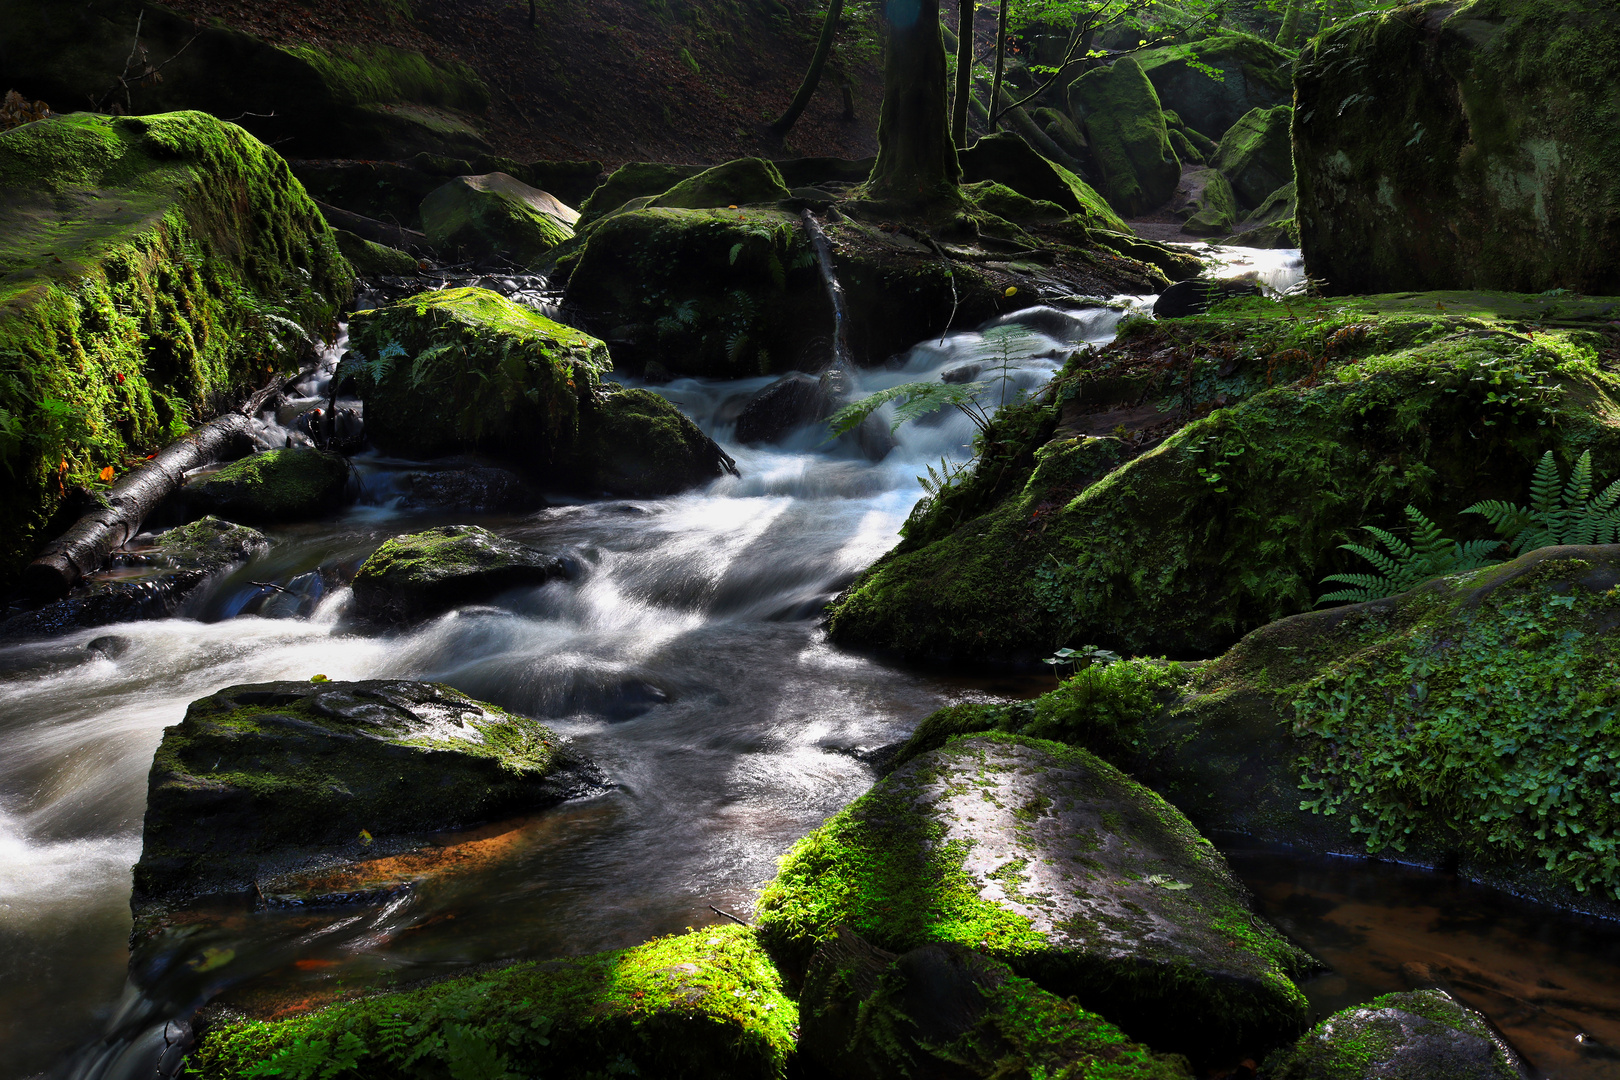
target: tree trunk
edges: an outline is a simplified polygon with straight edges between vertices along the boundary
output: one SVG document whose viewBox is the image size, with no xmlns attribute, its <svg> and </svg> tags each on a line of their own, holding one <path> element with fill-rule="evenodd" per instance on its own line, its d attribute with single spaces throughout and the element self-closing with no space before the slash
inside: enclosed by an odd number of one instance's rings
<svg viewBox="0 0 1620 1080">
<path fill-rule="evenodd" d="M 803 81 L 787 110 L 769 128 L 776 135 L 784 135 L 790 130 L 809 103 L 821 77 L 835 40 L 837 24 L 842 12 L 844 0 L 830 0 L 819 41 Z"/>
<path fill-rule="evenodd" d="M 1302 0 L 1289 0 L 1276 40 L 1278 46 L 1285 49 L 1293 49 L 1297 47 L 1302 13 Z"/>
<path fill-rule="evenodd" d="M 878 155 L 866 189 L 869 197 L 919 203 L 954 196 L 961 174 L 949 128 L 946 99 L 946 60 L 940 25 L 939 0 L 888 0 L 884 95 L 878 128 Z"/>
<path fill-rule="evenodd" d="M 974 35 L 973 22 L 976 0 L 959 0 L 959 11 L 956 48 L 956 73 L 951 130 L 953 145 L 962 149 L 966 144 L 968 115 L 974 57 L 973 50 Z"/>
<path fill-rule="evenodd" d="M 1001 0 L 998 15 L 994 74 L 991 95 L 991 132 L 998 130 L 1000 118 L 1007 30 L 1008 0 Z"/>
</svg>

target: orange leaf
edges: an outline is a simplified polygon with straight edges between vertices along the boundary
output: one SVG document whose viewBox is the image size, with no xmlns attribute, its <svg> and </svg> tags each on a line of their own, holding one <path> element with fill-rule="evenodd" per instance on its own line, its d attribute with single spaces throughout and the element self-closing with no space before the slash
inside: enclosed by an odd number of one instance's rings
<svg viewBox="0 0 1620 1080">
<path fill-rule="evenodd" d="M 110 482 L 114 474 L 114 468 L 110 465 L 103 468 L 99 474 L 99 479 L 103 482 Z"/>
</svg>

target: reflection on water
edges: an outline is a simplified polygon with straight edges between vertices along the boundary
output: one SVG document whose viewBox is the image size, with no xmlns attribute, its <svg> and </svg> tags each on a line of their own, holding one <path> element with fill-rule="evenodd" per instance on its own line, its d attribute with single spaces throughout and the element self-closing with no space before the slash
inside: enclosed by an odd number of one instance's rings
<svg viewBox="0 0 1620 1080">
<path fill-rule="evenodd" d="M 1486 1014 L 1540 1075 L 1558 1080 L 1616 1080 L 1620 1068 L 1620 924 L 1560 912 L 1434 872 L 1396 864 L 1315 856 L 1243 845 L 1222 848 L 1235 871 L 1258 897 L 1262 913 L 1334 970 L 1301 986 L 1320 1017 L 1388 992 L 1410 989 L 1413 975 L 1432 974 L 1466 1004 Z"/>
</svg>

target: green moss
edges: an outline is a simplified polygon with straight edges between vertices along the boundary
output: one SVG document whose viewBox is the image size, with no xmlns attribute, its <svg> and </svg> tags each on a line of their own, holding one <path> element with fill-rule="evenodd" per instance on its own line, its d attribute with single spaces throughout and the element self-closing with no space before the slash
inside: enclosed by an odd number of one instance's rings
<svg viewBox="0 0 1620 1080">
<path fill-rule="evenodd" d="M 667 399 L 645 389 L 626 389 L 610 382 L 590 401 L 584 423 L 585 431 L 579 456 L 582 486 L 639 497 L 675 494 L 717 478 L 730 467 L 730 462 L 696 424 Z"/>
<path fill-rule="evenodd" d="M 979 138 L 972 147 L 958 151 L 964 180 L 968 182 L 996 181 L 1029 198 L 1053 202 L 1084 219 L 1086 225 L 1128 234 L 1129 228 L 1101 194 L 1068 169 L 1039 155 L 1015 132 L 1001 132 Z"/>
<path fill-rule="evenodd" d="M 1264 1075 L 1281 1080 L 1356 1080 L 1395 1069 L 1412 1076 L 1423 1070 L 1446 1069 L 1455 1080 L 1515 1080 L 1522 1074 L 1508 1058 L 1486 1021 L 1439 990 L 1385 994 L 1365 1004 L 1340 1011 L 1319 1024 L 1293 1047 L 1271 1054 L 1264 1063 Z"/>
<path fill-rule="evenodd" d="M 630 200 L 660 195 L 681 182 L 704 171 L 701 166 L 679 165 L 643 162 L 631 162 L 614 171 L 601 185 L 594 189 L 580 206 L 582 227 L 618 209 Z"/>
<path fill-rule="evenodd" d="M 1285 185 L 1293 183 L 1293 164 L 1290 128 L 1293 111 L 1290 106 L 1280 105 L 1268 110 L 1257 108 L 1244 115 L 1222 137 L 1211 164 L 1230 180 L 1232 189 L 1245 206 L 1257 207 L 1273 192 Z"/>
<path fill-rule="evenodd" d="M 379 995 L 283 1021 L 233 1021 L 207 1030 L 188 1059 L 192 1071 L 209 1080 L 237 1077 L 256 1064 L 319 1042 L 352 1047 L 362 1076 L 438 1076 L 475 1052 L 499 1059 L 513 1072 L 574 1080 L 633 1070 L 635 1075 L 708 1080 L 773 1080 L 784 1075 L 793 1049 L 798 1019 L 796 1004 L 784 994 L 780 978 L 749 929 L 719 925 L 655 940 L 634 948 L 573 959 L 518 964 L 498 971 L 448 980 L 420 990 Z"/>
<path fill-rule="evenodd" d="M 364 617 L 380 621 L 415 619 L 492 596 L 508 589 L 542 584 L 565 573 L 561 560 L 492 533 L 478 526 L 452 525 L 389 538 L 372 553 L 357 571 L 353 584 L 356 607 Z"/>
<path fill-rule="evenodd" d="M 1264 1042 L 1302 1026 L 1307 1006 L 1288 976 L 1310 967 L 1308 959 L 1271 929 L 1250 919 L 1241 890 L 1220 858 L 1173 807 L 1082 749 L 993 733 L 960 740 L 902 767 L 794 847 L 760 897 L 757 920 L 764 940 L 795 966 L 843 925 L 882 948 L 902 952 L 928 942 L 953 942 L 1006 962 L 1016 971 L 1114 1021 L 1135 1037 L 1165 1049 L 1204 1054 L 1252 1040 Z M 1107 832 L 1107 848 L 1077 855 L 1074 838 Z M 1152 936 L 1142 932 L 1148 923 L 1173 928 Z"/>
<path fill-rule="evenodd" d="M 1185 232 L 1198 236 L 1215 236 L 1229 232 L 1240 216 L 1236 197 L 1226 176 L 1216 169 L 1210 168 L 1194 172 L 1201 182 L 1201 191 L 1183 212 L 1192 211 L 1183 226 Z"/>
<path fill-rule="evenodd" d="M 201 480 L 185 486 L 186 498 L 230 520 L 277 523 L 318 517 L 335 509 L 342 503 L 349 472 L 348 463 L 341 457 L 305 447 L 274 450 L 241 458 Z"/>
<path fill-rule="evenodd" d="M 454 178 L 427 195 L 419 205 L 423 228 L 436 250 L 472 257 L 494 255 L 527 267 L 543 266 L 555 248 L 573 238 L 573 212 L 548 194 L 531 188 L 509 175 L 498 173 Z"/>
<path fill-rule="evenodd" d="M 415 274 L 419 268 L 416 258 L 408 253 L 374 243 L 344 230 L 334 230 L 334 236 L 340 250 L 358 276 L 370 279 L 386 276 L 403 276 Z"/>
<path fill-rule="evenodd" d="M 1101 190 L 1115 210 L 1130 218 L 1147 212 L 1169 200 L 1180 177 L 1181 165 L 1170 142 L 1157 94 L 1135 59 L 1126 56 L 1109 66 L 1085 73 L 1069 87 L 1071 110 L 1082 120 L 1094 160 L 1101 173 Z"/>
<path fill-rule="evenodd" d="M 367 436 L 383 451 L 422 458 L 478 447 L 500 450 L 535 469 L 546 470 L 569 460 L 578 443 L 580 399 L 590 393 L 598 374 L 611 368 L 606 344 L 485 289 L 460 288 L 423 293 L 377 310 L 355 313 L 349 326 L 357 376 L 367 407 Z"/>
<path fill-rule="evenodd" d="M 420 53 L 382 45 L 349 45 L 327 44 L 319 48 L 308 46 L 289 46 L 284 49 L 314 67 L 339 105 L 365 105 L 410 103 L 481 112 L 490 106 L 490 90 L 471 69 L 458 62 L 430 61 Z"/>
<path fill-rule="evenodd" d="M 1293 56 L 1267 40 L 1240 32 L 1223 32 L 1189 43 L 1168 45 L 1138 53 L 1135 58 L 1152 83 L 1164 108 L 1174 110 L 1187 131 L 1211 140 L 1219 140 L 1232 124 L 1253 108 L 1269 108 L 1292 101 Z M 1213 148 L 1203 148 L 1207 157 Z"/>
<path fill-rule="evenodd" d="M 1308 270 L 1337 293 L 1433 288 L 1489 288 L 1537 292 L 1557 287 L 1593 294 L 1620 294 L 1620 143 L 1620 104 L 1608 90 L 1620 77 L 1620 14 L 1612 6 L 1556 0 L 1478 0 L 1461 4 L 1425 2 L 1339 23 L 1301 52 L 1295 139 L 1299 172 L 1300 236 Z"/>
<path fill-rule="evenodd" d="M 0 186 L 8 193 L 0 212 L 0 476 L 0 580 L 9 580 L 44 541 L 47 523 L 66 489 L 152 452 L 293 363 L 298 351 L 283 346 L 285 319 L 322 334 L 353 291 L 353 278 L 325 222 L 280 158 L 238 128 L 196 112 L 122 119 L 75 113 L 0 134 Z"/>
<path fill-rule="evenodd" d="M 771 162 L 758 158 L 743 158 L 722 164 L 679 182 L 659 196 L 652 205 L 656 206 L 695 209 L 720 208 L 758 203 L 774 203 L 789 196 L 788 190 L 779 172 Z"/>
<path fill-rule="evenodd" d="M 1206 164 L 1208 160 L 1207 156 L 1191 141 L 1183 131 L 1175 128 L 1168 128 L 1168 135 L 1172 149 L 1183 164 Z"/>
<path fill-rule="evenodd" d="M 141 859 L 135 870 L 136 905 L 196 894 L 239 890 L 259 877 L 264 867 L 320 851 L 361 852 L 361 830 L 377 836 L 446 829 L 555 802 L 561 797 L 550 777 L 565 758 L 556 735 L 536 721 L 475 701 L 444 685 L 401 682 L 324 683 L 268 683 L 230 688 L 191 704 L 182 723 L 166 729 L 152 764 Z"/>
<path fill-rule="evenodd" d="M 1461 508 L 1483 497 L 1519 497 L 1541 452 L 1552 447 L 1567 463 L 1591 447 L 1602 474 L 1620 473 L 1620 388 L 1578 336 L 1538 333 L 1533 340 L 1498 329 L 1540 311 L 1550 320 L 1602 319 L 1609 302 L 1554 306 L 1559 298 L 1443 297 L 1362 298 L 1345 304 L 1228 304 L 1201 318 L 1124 330 L 1120 343 L 1096 358 L 1074 360 L 1043 398 L 1004 411 L 972 476 L 916 510 L 900 546 L 873 566 L 832 608 L 830 630 L 835 641 L 926 657 L 1000 658 L 1090 642 L 1137 654 L 1212 655 L 1258 625 L 1312 606 L 1323 575 L 1351 568 L 1338 546 L 1364 522 L 1396 522 L 1405 504 L 1417 503 L 1452 536 L 1479 536 L 1482 524 L 1460 517 Z M 1141 435 L 1121 428 L 1113 438 L 1084 435 L 1088 415 L 1145 404 L 1158 412 L 1157 427 Z"/>
<path fill-rule="evenodd" d="M 1049 201 L 1030 199 L 1001 184 L 989 180 L 974 184 L 963 185 L 963 193 L 984 211 L 1013 222 L 1058 219 L 1068 216 L 1064 208 Z"/>
</svg>

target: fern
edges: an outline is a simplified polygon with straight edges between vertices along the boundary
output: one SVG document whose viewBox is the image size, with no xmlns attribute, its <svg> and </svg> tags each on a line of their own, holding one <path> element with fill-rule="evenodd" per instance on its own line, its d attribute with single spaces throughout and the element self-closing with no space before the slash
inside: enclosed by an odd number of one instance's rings
<svg viewBox="0 0 1620 1080">
<path fill-rule="evenodd" d="M 1566 544 L 1612 544 L 1620 535 L 1620 480 L 1611 483 L 1594 498 L 1590 450 L 1580 456 L 1567 482 L 1563 481 L 1551 450 L 1543 454 L 1532 480 L 1530 506 L 1523 507 L 1499 500 L 1479 501 L 1462 512 L 1484 515 L 1515 555 L 1543 547 Z"/>
<path fill-rule="evenodd" d="M 1344 573 L 1330 575 L 1322 579 L 1322 583 L 1336 582 L 1350 587 L 1323 595 L 1316 603 L 1363 602 L 1400 594 L 1431 578 L 1473 570 L 1492 562 L 1492 553 L 1502 545 L 1499 540 L 1456 542 L 1443 536 L 1439 527 L 1410 504 L 1404 511 L 1412 526 L 1412 543 L 1407 543 L 1388 531 L 1374 526 L 1364 528 L 1385 550 L 1381 551 L 1375 546 L 1348 543 L 1340 546 L 1369 562 L 1377 573 Z"/>
<path fill-rule="evenodd" d="M 280 1077 L 284 1080 L 329 1080 L 356 1069 L 367 1049 L 365 1042 L 352 1032 L 345 1031 L 335 1045 L 325 1040 L 306 1041 L 299 1039 L 278 1051 L 268 1059 L 257 1063 L 243 1074 L 248 1078 Z"/>
<path fill-rule="evenodd" d="M 946 407 L 954 407 L 965 413 L 981 428 L 989 423 L 974 399 L 989 386 L 986 382 L 951 384 L 940 382 L 914 382 L 888 388 L 841 408 L 828 419 L 829 426 L 834 436 L 842 435 L 856 428 L 886 403 L 896 402 L 895 418 L 890 428 L 896 429 L 905 422 Z"/>
</svg>

